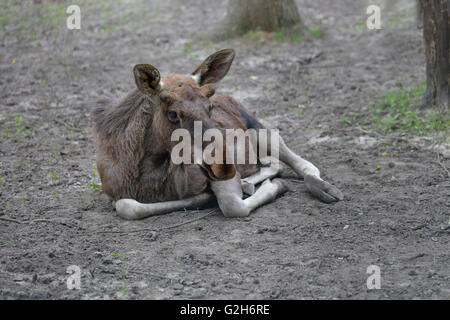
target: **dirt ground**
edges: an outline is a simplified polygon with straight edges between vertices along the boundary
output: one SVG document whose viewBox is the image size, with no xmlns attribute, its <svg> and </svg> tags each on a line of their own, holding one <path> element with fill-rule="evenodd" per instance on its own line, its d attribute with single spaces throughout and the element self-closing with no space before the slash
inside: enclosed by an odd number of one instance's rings
<svg viewBox="0 0 450 320">
<path fill-rule="evenodd" d="M 446 168 L 450 167 L 448 142 L 436 143 L 436 135 L 416 137 L 399 132 L 389 134 L 340 122 L 347 109 L 359 114 L 367 113 L 377 97 L 401 84 L 405 86 L 425 80 L 425 62 L 421 31 L 416 28 L 414 1 L 296 0 L 305 25 L 319 28 L 324 35 L 301 41 L 264 41 L 250 37 L 217 42 L 209 42 L 205 32 L 215 27 L 225 14 L 226 1 L 212 0 L 135 1 L 73 1 L 81 7 L 81 30 L 67 30 L 65 9 L 70 3 L 17 6 L 4 3 L 0 5 L 0 211 L 0 299 L 391 299 L 450 299 L 450 180 Z M 139 221 L 125 221 L 117 216 L 109 199 L 96 187 L 101 183 L 95 172 L 95 148 L 92 137 L 90 113 L 95 101 L 106 92 L 120 96 L 135 87 L 131 68 L 138 63 L 152 63 L 164 73 L 190 73 L 209 54 L 226 46 L 236 49 L 235 62 L 218 91 L 229 93 L 277 127 L 292 149 L 318 166 L 325 178 L 343 191 L 346 200 L 333 204 L 323 204 L 307 193 L 303 182 L 287 169 L 283 174 L 291 190 L 273 202 L 258 209 L 245 219 L 226 219 L 216 207 L 197 211 L 176 212 Z M 368 30 L 365 26 L 368 4 L 379 4 L 382 8 L 382 30 Z M 81 290 L 68 290 L 66 270 L 71 264 L 81 268 Z M 366 283 L 369 265 L 378 265 L 381 272 L 381 289 L 368 289 Z"/>
</svg>

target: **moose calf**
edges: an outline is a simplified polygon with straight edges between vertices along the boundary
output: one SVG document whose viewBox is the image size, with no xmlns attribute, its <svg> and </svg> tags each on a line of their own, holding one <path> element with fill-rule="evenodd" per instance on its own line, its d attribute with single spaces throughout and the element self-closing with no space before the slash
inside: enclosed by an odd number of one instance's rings
<svg viewBox="0 0 450 320">
<path fill-rule="evenodd" d="M 201 124 L 203 134 L 207 129 L 216 129 L 222 132 L 231 129 L 254 130 L 258 132 L 267 128 L 241 104 L 229 95 L 215 94 L 215 86 L 228 72 L 235 55 L 233 49 L 225 49 L 212 54 L 190 75 L 173 74 L 161 79 L 158 69 L 148 64 L 137 64 L 133 70 L 137 88 L 119 100 L 110 101 L 106 99 L 99 101 L 92 113 L 97 144 L 97 165 L 103 191 L 115 201 L 117 213 L 125 219 L 139 219 L 154 215 L 190 208 L 201 207 L 215 198 L 223 214 L 228 217 L 246 217 L 254 209 L 274 199 L 286 190 L 283 180 L 276 178 L 279 170 L 261 170 L 263 159 L 255 163 L 234 163 L 217 161 L 208 163 L 203 160 L 176 164 L 172 160 L 171 154 L 178 141 L 171 141 L 174 131 L 181 128 L 194 135 L 195 122 Z M 289 166 L 299 175 L 303 177 L 308 191 L 326 203 L 342 200 L 344 195 L 335 187 L 321 179 L 319 169 L 296 154 L 287 147 L 282 138 L 278 138 L 278 150 L 279 160 Z M 251 146 L 245 143 L 246 153 L 249 148 L 271 150 L 271 134 L 258 136 Z M 222 151 L 240 146 L 224 144 Z M 208 145 L 203 141 L 200 147 L 204 152 Z M 191 155 L 183 154 L 190 159 L 194 159 L 194 147 Z M 262 182 L 256 192 L 254 186 Z M 250 195 L 244 200 L 243 193 Z"/>
</svg>

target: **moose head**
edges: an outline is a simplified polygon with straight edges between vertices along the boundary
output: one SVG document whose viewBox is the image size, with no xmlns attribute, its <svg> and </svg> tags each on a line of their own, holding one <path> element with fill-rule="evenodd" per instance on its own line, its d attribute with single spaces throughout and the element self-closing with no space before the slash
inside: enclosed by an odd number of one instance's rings
<svg viewBox="0 0 450 320">
<path fill-rule="evenodd" d="M 201 123 L 202 134 L 208 129 L 217 127 L 216 122 L 211 119 L 211 111 L 214 105 L 210 99 L 215 93 L 216 84 L 225 77 L 231 66 L 235 55 L 234 50 L 230 49 L 223 49 L 211 55 L 200 64 L 191 75 L 185 75 L 175 74 L 162 78 L 158 69 L 150 64 L 139 64 L 134 67 L 133 72 L 138 90 L 143 94 L 149 96 L 156 106 L 152 126 L 152 133 L 162 142 L 166 152 L 170 153 L 177 143 L 171 139 L 173 132 L 178 129 L 184 129 L 193 136 L 195 123 Z M 226 180 L 234 177 L 236 170 L 234 164 L 218 163 L 206 164 L 203 160 L 199 165 L 212 180 Z M 206 143 L 202 142 L 202 149 L 206 148 Z M 194 159 L 193 152 L 189 158 Z"/>
</svg>

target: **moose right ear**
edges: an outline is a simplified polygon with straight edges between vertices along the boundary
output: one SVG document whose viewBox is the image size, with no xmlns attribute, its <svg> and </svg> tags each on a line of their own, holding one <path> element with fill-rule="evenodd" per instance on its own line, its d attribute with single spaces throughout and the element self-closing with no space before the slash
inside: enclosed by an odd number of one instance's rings
<svg viewBox="0 0 450 320">
<path fill-rule="evenodd" d="M 142 93 L 152 95 L 156 94 L 157 92 L 161 90 L 160 83 L 161 78 L 159 72 L 157 68 L 149 64 L 139 64 L 134 67 L 133 71 L 137 87 Z"/>
<path fill-rule="evenodd" d="M 201 65 L 191 74 L 197 82 L 199 86 L 212 83 L 216 83 L 223 79 L 228 72 L 235 56 L 235 53 L 233 49 L 223 49 L 211 55 L 203 61 Z"/>
</svg>

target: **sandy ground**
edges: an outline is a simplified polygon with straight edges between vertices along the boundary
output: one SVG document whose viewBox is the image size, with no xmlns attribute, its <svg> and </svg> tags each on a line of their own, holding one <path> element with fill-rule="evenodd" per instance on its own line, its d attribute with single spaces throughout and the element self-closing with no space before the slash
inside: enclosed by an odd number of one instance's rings
<svg viewBox="0 0 450 320">
<path fill-rule="evenodd" d="M 390 135 L 344 124 L 339 120 L 346 110 L 361 114 L 367 113 L 373 101 L 387 90 L 423 81 L 425 72 L 422 36 L 415 23 L 413 1 L 370 1 L 382 6 L 382 30 L 366 30 L 365 25 L 367 1 L 296 0 L 305 24 L 320 28 L 325 35 L 300 42 L 260 41 L 248 38 L 209 42 L 204 32 L 216 26 L 225 13 L 226 2 L 214 0 L 169 1 L 79 1 L 82 12 L 82 29 L 70 31 L 65 28 L 66 5 L 0 6 L 0 211 L 0 299 L 218 299 L 450 299 L 450 180 L 444 167 L 450 168 L 448 149 L 436 149 L 433 136 L 416 138 L 396 133 Z M 164 73 L 190 73 L 209 54 L 225 46 L 234 48 L 238 56 L 218 91 L 229 93 L 277 127 L 293 149 L 320 168 L 323 176 L 344 191 L 345 200 L 331 205 L 319 202 L 307 193 L 303 181 L 288 170 L 283 174 L 291 191 L 243 219 L 226 219 L 216 208 L 174 213 L 131 222 L 119 219 L 107 197 L 94 187 L 101 182 L 95 172 L 95 148 L 92 137 L 90 112 L 97 98 L 106 93 L 121 95 L 134 88 L 131 68 L 138 63 L 152 63 Z M 66 270 L 71 264 L 81 268 L 81 290 L 68 290 Z M 369 290 L 366 285 L 369 265 L 378 265 L 381 271 L 381 290 Z"/>
</svg>

